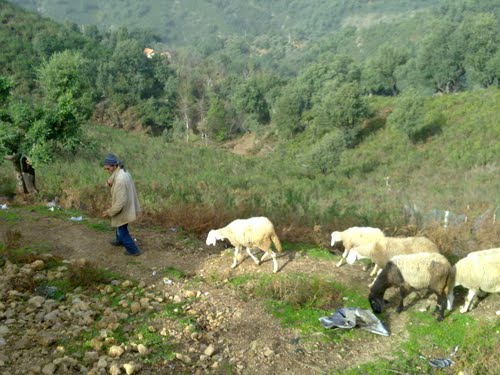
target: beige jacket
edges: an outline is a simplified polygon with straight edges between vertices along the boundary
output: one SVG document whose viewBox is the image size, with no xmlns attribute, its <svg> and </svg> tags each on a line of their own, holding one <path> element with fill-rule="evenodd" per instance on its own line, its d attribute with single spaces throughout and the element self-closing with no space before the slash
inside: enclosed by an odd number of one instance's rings
<svg viewBox="0 0 500 375">
<path fill-rule="evenodd" d="M 140 205 L 134 183 L 130 174 L 122 169 L 118 167 L 111 176 L 108 181 L 111 185 L 112 207 L 106 211 L 111 218 L 111 226 L 118 227 L 136 220 L 138 215 L 140 212 Z"/>
</svg>

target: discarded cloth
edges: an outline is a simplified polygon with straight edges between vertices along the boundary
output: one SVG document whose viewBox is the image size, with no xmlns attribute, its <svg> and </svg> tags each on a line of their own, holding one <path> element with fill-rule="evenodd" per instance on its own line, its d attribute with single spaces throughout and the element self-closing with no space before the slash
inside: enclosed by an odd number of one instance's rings
<svg viewBox="0 0 500 375">
<path fill-rule="evenodd" d="M 358 308 L 348 308 L 344 307 L 337 310 L 332 316 L 319 318 L 321 324 L 326 328 L 339 327 L 337 328 L 350 329 L 357 326 L 360 328 L 379 335 L 387 336 L 391 335 L 382 323 L 371 311 Z"/>
</svg>

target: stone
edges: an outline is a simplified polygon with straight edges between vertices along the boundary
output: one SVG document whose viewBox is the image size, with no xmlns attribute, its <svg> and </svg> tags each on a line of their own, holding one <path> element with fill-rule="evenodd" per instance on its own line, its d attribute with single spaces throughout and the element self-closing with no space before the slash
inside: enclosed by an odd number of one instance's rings
<svg viewBox="0 0 500 375">
<path fill-rule="evenodd" d="M 132 302 L 130 306 L 130 308 L 131 314 L 135 315 L 136 314 L 141 310 L 141 304 L 137 302 Z"/>
<path fill-rule="evenodd" d="M 40 308 L 44 303 L 46 299 L 42 296 L 34 296 L 28 300 L 28 305 L 38 308 Z"/>
<path fill-rule="evenodd" d="M 108 353 L 109 356 L 114 358 L 118 358 L 124 353 L 124 349 L 122 347 L 114 345 L 109 348 Z"/>
<path fill-rule="evenodd" d="M 209 357 L 210 357 L 215 353 L 215 349 L 213 345 L 210 345 L 205 349 L 204 354 Z"/>
<path fill-rule="evenodd" d="M 37 342 L 41 345 L 45 347 L 49 347 L 57 341 L 57 337 L 53 334 L 49 332 L 42 332 L 44 331 L 40 332 L 34 337 Z"/>
<path fill-rule="evenodd" d="M 46 364 L 42 369 L 42 373 L 45 375 L 51 375 L 55 373 L 56 369 L 56 365 L 53 363 L 48 363 L 50 364 Z"/>
<path fill-rule="evenodd" d="M 140 355 L 146 355 L 148 353 L 148 349 L 143 344 L 139 344 L 138 346 L 137 344 L 137 350 Z"/>
<path fill-rule="evenodd" d="M 121 372 L 119 365 L 116 363 L 112 363 L 110 366 L 109 370 L 109 374 L 112 375 L 119 375 Z"/>
<path fill-rule="evenodd" d="M 188 356 L 184 354 L 178 353 L 175 354 L 176 359 L 180 360 L 181 361 L 186 364 L 190 364 L 191 362 L 191 358 Z"/>
<path fill-rule="evenodd" d="M 136 365 L 134 362 L 130 362 L 123 365 L 123 369 L 124 368 L 127 375 L 131 375 L 134 374 L 137 366 Z"/>
</svg>

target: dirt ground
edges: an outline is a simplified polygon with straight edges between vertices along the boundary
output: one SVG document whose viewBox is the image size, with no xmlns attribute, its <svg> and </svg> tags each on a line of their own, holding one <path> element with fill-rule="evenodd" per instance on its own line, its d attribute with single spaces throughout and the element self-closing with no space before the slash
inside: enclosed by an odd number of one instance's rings
<svg viewBox="0 0 500 375">
<path fill-rule="evenodd" d="M 346 340 L 339 344 L 318 342 L 311 346 L 299 332 L 281 326 L 278 320 L 268 314 L 260 304 L 254 301 L 241 299 L 231 286 L 216 286 L 208 282 L 203 284 L 201 291 L 208 297 L 205 305 L 222 312 L 229 312 L 224 321 L 224 328 L 216 332 L 216 340 L 230 350 L 230 355 L 238 364 L 238 372 L 245 374 L 296 374 L 331 373 L 377 359 L 390 359 L 393 351 L 406 337 L 407 313 L 396 314 L 393 306 L 389 308 L 386 325 L 392 333 L 389 338 L 365 332 L 351 340 Z M 240 275 L 259 272 L 271 274 L 273 262 L 267 261 L 258 267 L 251 259 L 245 259 L 236 269 L 230 269 L 231 259 L 227 251 L 220 247 L 206 246 L 202 239 L 196 239 L 185 235 L 175 228 L 149 228 L 139 223 L 130 226 L 131 235 L 135 237 L 144 253 L 139 257 L 130 257 L 123 255 L 123 249 L 111 246 L 109 242 L 114 234 L 95 230 L 81 222 L 75 222 L 65 218 L 47 217 L 34 212 L 21 211 L 21 220 L 8 221 L 0 218 L 0 240 L 9 229 L 22 232 L 21 245 L 50 250 L 52 254 L 68 259 L 86 258 L 101 267 L 116 271 L 132 279 L 167 290 L 170 286 L 165 284 L 155 271 L 167 267 L 175 267 L 189 276 L 197 276 L 202 279 L 214 274 L 221 280 Z M 281 273 L 305 273 L 334 276 L 345 285 L 367 295 L 369 279 L 361 264 L 336 268 L 333 261 L 312 259 L 297 252 L 286 252 L 279 260 Z M 495 312 L 500 310 L 500 299 L 498 295 L 492 295 L 482 301 L 470 314 L 486 319 L 496 319 Z M 261 354 L 267 351 L 268 355 L 254 355 L 249 348 L 261 347 Z M 324 328 L 318 323 L 317 336 L 323 336 Z M 339 336 L 344 332 L 337 330 Z"/>
</svg>

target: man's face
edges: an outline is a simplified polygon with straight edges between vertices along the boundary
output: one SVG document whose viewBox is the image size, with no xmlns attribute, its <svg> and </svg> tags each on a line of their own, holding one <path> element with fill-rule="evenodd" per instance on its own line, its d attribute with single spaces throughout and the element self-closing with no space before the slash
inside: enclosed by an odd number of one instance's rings
<svg viewBox="0 0 500 375">
<path fill-rule="evenodd" d="M 111 174 L 115 171 L 116 167 L 117 166 L 111 165 L 104 165 L 104 169 L 110 174 Z"/>
</svg>

